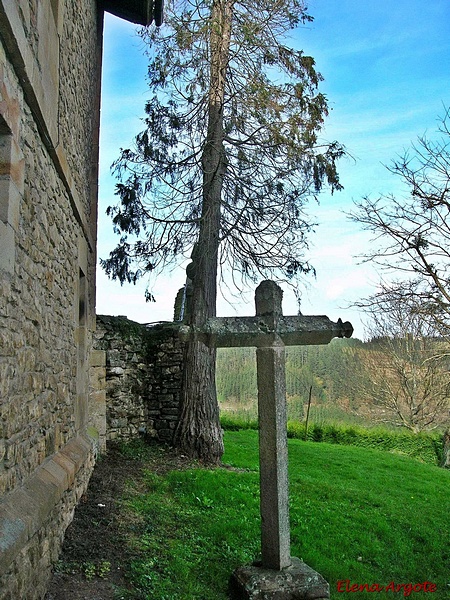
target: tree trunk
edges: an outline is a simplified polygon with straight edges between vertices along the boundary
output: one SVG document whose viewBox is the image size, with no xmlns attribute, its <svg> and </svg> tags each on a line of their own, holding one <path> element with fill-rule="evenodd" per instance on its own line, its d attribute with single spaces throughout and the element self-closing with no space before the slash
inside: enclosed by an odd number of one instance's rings
<svg viewBox="0 0 450 600">
<path fill-rule="evenodd" d="M 450 428 L 447 428 L 443 435 L 443 454 L 440 467 L 450 469 Z"/>
<path fill-rule="evenodd" d="M 216 315 L 217 278 L 222 188 L 226 164 L 223 140 L 223 108 L 231 32 L 232 0 L 215 0 L 212 7 L 210 36 L 209 40 L 211 61 L 210 72 L 208 127 L 202 158 L 203 182 L 202 213 L 197 248 L 194 258 L 192 289 L 192 310 L 189 321 L 191 325 L 202 326 L 208 318 Z M 207 463 L 218 464 L 224 451 L 215 383 L 216 351 L 192 337 L 186 346 L 181 395 L 181 413 L 174 439 L 184 452 Z"/>
</svg>

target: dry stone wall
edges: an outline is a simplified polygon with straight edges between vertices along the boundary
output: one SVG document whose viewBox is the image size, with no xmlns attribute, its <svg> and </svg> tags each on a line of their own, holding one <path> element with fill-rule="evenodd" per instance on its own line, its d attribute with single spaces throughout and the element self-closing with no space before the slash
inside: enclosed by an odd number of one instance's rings
<svg viewBox="0 0 450 600">
<path fill-rule="evenodd" d="M 169 442 L 172 440 L 179 413 L 179 393 L 181 381 L 183 354 L 184 346 L 178 336 L 179 325 L 175 323 L 162 323 L 151 326 L 146 326 L 129 320 L 125 317 L 98 316 L 95 343 L 97 349 L 106 352 L 106 438 L 110 440 L 118 439 L 129 440 L 141 434 Z"/>
</svg>

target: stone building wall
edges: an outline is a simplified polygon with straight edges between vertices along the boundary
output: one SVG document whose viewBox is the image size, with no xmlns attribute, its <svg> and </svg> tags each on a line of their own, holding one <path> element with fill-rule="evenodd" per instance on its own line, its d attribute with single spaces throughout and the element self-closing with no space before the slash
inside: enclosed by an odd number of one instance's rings
<svg viewBox="0 0 450 600">
<path fill-rule="evenodd" d="M 106 440 L 128 440 L 143 434 L 169 443 L 172 439 L 179 413 L 179 393 L 181 382 L 181 373 L 184 347 L 178 336 L 179 326 L 175 323 L 163 323 L 150 326 L 142 325 L 129 320 L 125 317 L 114 317 L 98 315 L 95 337 L 95 348 L 106 352 Z"/>
<path fill-rule="evenodd" d="M 99 94 L 99 82 L 92 81 L 96 73 L 100 74 L 103 19 L 97 19 L 96 2 L 91 2 L 87 10 L 81 10 L 78 1 L 66 2 L 64 4 L 64 13 L 62 21 L 63 39 L 70 39 L 74 48 L 83 48 L 83 60 L 80 60 L 79 52 L 69 52 L 62 54 L 59 67 L 60 73 L 60 91 L 62 107 L 59 117 L 62 143 L 67 150 L 67 160 L 73 179 L 73 185 L 82 203 L 82 210 L 92 224 L 97 222 L 97 175 L 99 130 L 98 126 Z M 74 135 L 72 122 L 77 122 L 78 134 Z M 80 161 L 79 156 L 90 156 L 89 161 Z M 86 45 L 86 39 L 97 41 Z M 83 90 L 82 94 L 77 93 L 80 85 Z M 91 67 L 86 70 L 86 64 Z"/>
<path fill-rule="evenodd" d="M 95 0 L 79 0 L 75 3 L 58 0 L 0 0 L 0 411 L 0 598 L 33 600 L 43 598 L 52 562 L 57 557 L 63 535 L 92 471 L 98 446 L 98 434 L 91 428 L 88 402 L 90 357 L 95 316 L 96 221 L 92 219 L 93 200 L 96 196 L 96 148 L 100 78 L 99 33 L 102 20 Z M 75 76 L 67 77 L 74 59 L 80 64 Z M 71 109 L 80 105 L 88 114 L 85 118 Z M 66 10 L 76 5 L 77 19 Z"/>
<path fill-rule="evenodd" d="M 153 3 L 149 0 L 0 0 L 0 600 L 35 600 L 43 598 L 52 563 L 58 555 L 63 535 L 93 469 L 96 453 L 106 444 L 105 357 L 101 351 L 93 352 L 92 337 L 95 326 L 95 290 L 99 124 L 103 11 L 110 10 L 117 15 L 145 26 L 152 21 Z M 159 14 L 163 5 L 157 0 Z"/>
</svg>

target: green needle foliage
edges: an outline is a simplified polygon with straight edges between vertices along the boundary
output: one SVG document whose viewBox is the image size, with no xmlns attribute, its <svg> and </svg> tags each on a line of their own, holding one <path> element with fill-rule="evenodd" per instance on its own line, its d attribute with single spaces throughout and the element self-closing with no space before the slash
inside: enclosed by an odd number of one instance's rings
<svg viewBox="0 0 450 600">
<path fill-rule="evenodd" d="M 311 269 L 304 257 L 306 236 L 312 225 L 304 211 L 305 202 L 317 194 L 325 182 L 334 190 L 341 189 L 335 163 L 344 151 L 337 142 L 328 143 L 319 138 L 328 109 L 327 100 L 318 88 L 322 76 L 316 71 L 314 58 L 286 45 L 289 32 L 303 23 L 311 21 L 302 0 L 194 1 L 183 0 L 166 4 L 164 26 L 140 30 L 149 58 L 148 78 L 150 97 L 146 104 L 145 129 L 136 137 L 134 147 L 122 151 L 114 166 L 120 181 L 116 188 L 121 203 L 108 209 L 117 232 L 122 236 L 117 247 L 103 265 L 109 275 L 122 281 L 135 281 L 144 274 L 178 261 L 189 255 L 202 227 L 210 225 L 218 247 L 220 265 L 229 264 L 233 271 L 251 279 L 278 269 L 288 278 Z M 212 196 L 218 196 L 219 222 L 215 221 L 213 208 L 205 209 Z M 218 155 L 213 160 L 208 153 L 212 146 Z"/>
<path fill-rule="evenodd" d="M 149 90 L 144 131 L 136 137 L 134 149 L 124 149 L 114 166 L 121 182 L 116 187 L 121 202 L 108 210 L 121 241 L 102 264 L 108 275 L 129 282 L 179 262 L 191 254 L 193 261 L 186 270 L 191 283 L 188 324 L 200 327 L 216 313 L 217 279 L 226 264 L 235 284 L 277 274 L 291 280 L 312 269 L 304 256 L 311 224 L 304 211 L 306 201 L 317 196 L 324 184 L 341 189 L 335 163 L 345 152 L 337 142 L 328 143 L 318 138 L 328 111 L 326 97 L 317 89 L 321 78 L 311 57 L 285 44 L 288 32 L 309 20 L 303 0 L 183 0 L 169 3 L 165 10 L 165 26 L 140 31 L 149 55 Z M 215 351 L 191 337 L 186 348 L 181 390 L 181 415 L 173 440 L 185 453 L 212 464 L 219 464 L 223 448 L 215 386 Z"/>
</svg>

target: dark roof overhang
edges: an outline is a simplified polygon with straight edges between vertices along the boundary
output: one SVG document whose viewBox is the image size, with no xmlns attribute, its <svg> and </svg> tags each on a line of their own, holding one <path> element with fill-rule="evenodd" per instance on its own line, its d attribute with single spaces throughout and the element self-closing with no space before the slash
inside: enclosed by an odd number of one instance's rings
<svg viewBox="0 0 450 600">
<path fill-rule="evenodd" d="M 153 22 L 158 26 L 162 25 L 163 17 L 163 4 L 164 0 L 104 0 L 101 3 L 104 10 L 128 21 L 144 26 L 149 25 Z"/>
</svg>

